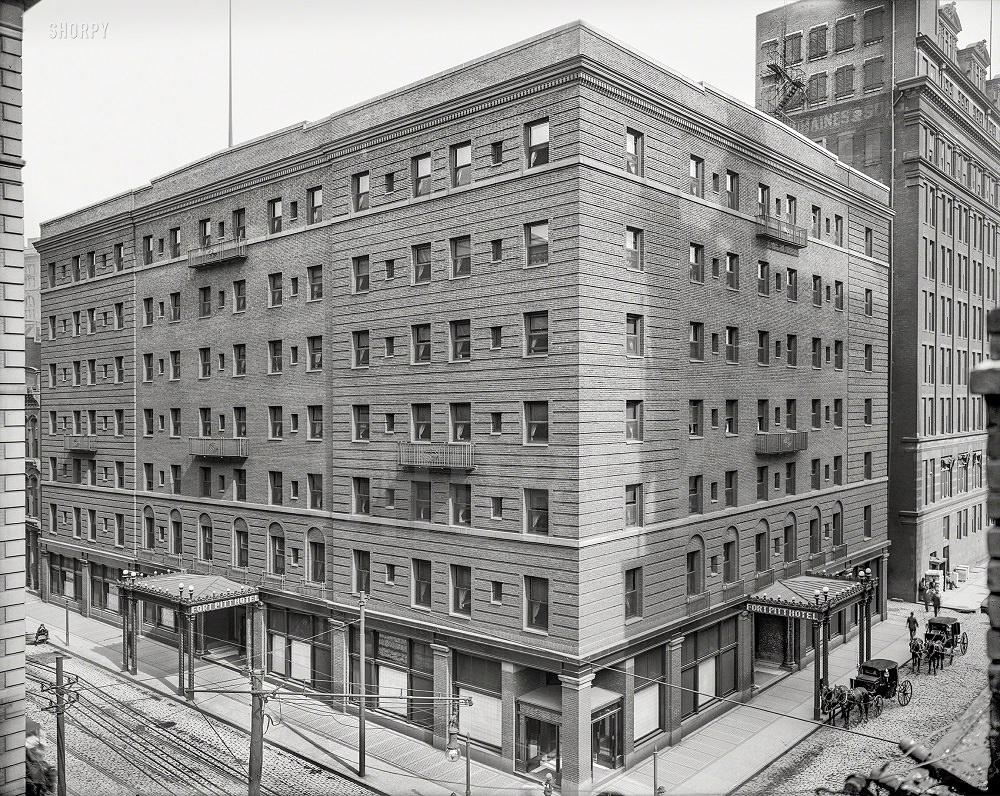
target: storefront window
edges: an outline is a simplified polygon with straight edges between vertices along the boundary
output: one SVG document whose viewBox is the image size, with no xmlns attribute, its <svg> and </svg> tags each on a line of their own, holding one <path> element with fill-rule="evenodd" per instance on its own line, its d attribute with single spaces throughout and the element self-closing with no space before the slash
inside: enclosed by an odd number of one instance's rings
<svg viewBox="0 0 1000 796">
<path fill-rule="evenodd" d="M 453 669 L 454 695 L 461 698 L 472 697 L 473 705 L 460 707 L 460 728 L 473 740 L 499 749 L 501 745 L 502 711 L 502 671 L 500 662 L 478 657 L 455 651 Z"/>
<path fill-rule="evenodd" d="M 52 554 L 50 558 L 50 593 L 55 596 L 62 596 L 68 599 L 75 600 L 81 599 L 82 591 L 82 565 L 80 561 L 71 557 Z"/>
<path fill-rule="evenodd" d="M 303 682 L 320 691 L 331 691 L 331 640 L 327 618 L 277 608 L 268 608 L 268 671 L 279 676 Z"/>
<path fill-rule="evenodd" d="M 378 697 L 369 701 L 369 707 L 388 713 L 428 729 L 433 727 L 434 710 L 432 701 L 397 699 L 401 696 L 430 696 L 434 695 L 433 654 L 429 644 L 375 631 L 367 631 L 366 636 L 366 694 Z M 352 627 L 350 633 L 350 676 L 352 693 L 360 693 L 359 652 L 358 628 Z"/>
<path fill-rule="evenodd" d="M 120 612 L 117 583 L 121 578 L 121 570 L 113 567 L 91 563 L 90 569 L 91 587 L 91 604 L 93 608 L 108 610 L 116 613 Z"/>
<path fill-rule="evenodd" d="M 661 646 L 635 657 L 634 665 L 633 733 L 633 737 L 638 741 L 659 731 L 662 726 L 662 690 L 664 686 L 658 681 L 664 677 L 664 652 Z"/>
<path fill-rule="evenodd" d="M 719 697 L 726 696 L 737 690 L 737 621 L 735 617 L 686 635 L 682 645 L 682 717 L 689 717 L 715 702 Z"/>
</svg>

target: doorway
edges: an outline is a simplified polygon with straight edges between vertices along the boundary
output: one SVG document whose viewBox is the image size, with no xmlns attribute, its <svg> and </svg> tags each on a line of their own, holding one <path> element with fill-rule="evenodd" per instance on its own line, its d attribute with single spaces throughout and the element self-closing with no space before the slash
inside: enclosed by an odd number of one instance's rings
<svg viewBox="0 0 1000 796">
<path fill-rule="evenodd" d="M 518 768 L 529 774 L 537 774 L 542 776 L 546 773 L 552 773 L 554 780 L 558 783 L 561 773 L 560 729 L 558 724 L 521 714 L 519 718 Z"/>
<path fill-rule="evenodd" d="M 614 769 L 623 766 L 622 713 L 620 703 L 601 710 L 592 719 L 592 734 L 591 745 L 593 766 L 609 769 Z"/>
</svg>

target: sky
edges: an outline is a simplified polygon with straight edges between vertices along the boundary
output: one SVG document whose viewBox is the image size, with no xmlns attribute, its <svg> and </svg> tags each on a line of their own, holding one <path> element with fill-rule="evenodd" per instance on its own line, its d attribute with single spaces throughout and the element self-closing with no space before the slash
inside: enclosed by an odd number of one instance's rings
<svg viewBox="0 0 1000 796">
<path fill-rule="evenodd" d="M 579 18 L 694 80 L 704 81 L 752 105 L 754 96 L 755 16 L 784 2 L 781 0 L 398 0 L 232 0 L 234 141 L 238 143 L 292 124 L 313 120 Z M 25 15 L 24 47 L 25 233 L 36 238 L 39 223 L 142 185 L 158 176 L 227 146 L 228 0 L 43 0 Z M 989 37 L 991 0 L 959 0 L 958 9 L 964 27 L 960 46 Z M 995 28 L 1000 31 L 999 1 Z"/>
</svg>

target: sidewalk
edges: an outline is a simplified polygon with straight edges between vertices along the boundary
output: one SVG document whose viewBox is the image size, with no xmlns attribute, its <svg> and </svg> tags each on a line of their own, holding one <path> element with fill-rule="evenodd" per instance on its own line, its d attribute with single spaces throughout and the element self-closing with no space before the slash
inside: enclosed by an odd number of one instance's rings
<svg viewBox="0 0 1000 796">
<path fill-rule="evenodd" d="M 734 708 L 659 754 L 658 784 L 666 788 L 666 794 L 729 794 L 738 791 L 739 786 L 818 729 L 816 725 L 795 719 L 813 719 L 813 668 L 811 664 L 766 689 L 747 704 Z M 897 621 L 889 620 L 872 626 L 872 657 L 908 661 L 908 632 L 901 618 Z M 602 789 L 631 796 L 648 796 L 653 793 L 651 756 L 624 774 L 602 783 Z M 985 594 L 986 572 L 985 565 L 972 569 L 968 582 L 958 589 L 950 591 L 942 603 L 955 610 L 977 610 Z M 857 638 L 831 651 L 829 661 L 831 675 L 836 684 L 848 684 L 857 667 Z M 974 603 L 975 609 L 957 607 Z M 762 708 L 785 715 L 764 712 Z M 901 604 L 890 602 L 890 609 Z"/>
<path fill-rule="evenodd" d="M 265 766 L 268 746 L 280 746 L 319 766 L 385 794 L 412 794 L 422 796 L 447 796 L 465 791 L 465 764 L 446 762 L 443 751 L 369 721 L 366 734 L 367 748 L 366 775 L 363 781 L 357 775 L 358 756 L 357 717 L 348 714 L 320 711 L 313 705 L 307 711 L 283 699 L 280 706 L 282 723 L 269 728 L 265 736 Z M 71 612 L 69 653 L 115 672 L 121 672 L 121 629 Z M 177 695 L 177 650 L 143 636 L 138 643 L 138 676 L 121 675 L 123 681 L 145 686 L 185 706 L 188 702 Z M 196 693 L 194 700 L 200 710 L 216 719 L 250 732 L 250 698 L 241 695 Z M 471 783 L 475 793 L 541 794 L 542 785 L 472 761 Z M 50 629 L 50 644 L 56 648 L 65 649 L 65 612 L 61 607 L 48 604 L 29 594 L 26 600 L 26 632 L 33 632 L 40 622 Z M 196 658 L 196 688 L 203 689 L 215 687 L 233 689 L 233 669 Z M 278 706 L 272 701 L 266 711 L 277 714 Z M 67 662 L 67 672 L 73 673 L 72 661 Z"/>
</svg>

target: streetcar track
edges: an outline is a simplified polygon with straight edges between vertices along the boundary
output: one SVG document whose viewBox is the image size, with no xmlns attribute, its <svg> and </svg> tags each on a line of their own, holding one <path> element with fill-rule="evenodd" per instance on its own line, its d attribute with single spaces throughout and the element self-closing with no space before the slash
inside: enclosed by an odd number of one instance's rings
<svg viewBox="0 0 1000 796">
<path fill-rule="evenodd" d="M 170 788 L 153 774 L 153 770 L 170 779 L 193 788 L 201 794 L 207 782 L 204 770 L 199 770 L 197 766 L 224 777 L 242 789 L 247 784 L 244 771 L 211 756 L 186 739 L 155 722 L 128 703 L 109 694 L 106 687 L 98 686 L 84 676 L 76 675 L 83 686 L 76 707 L 81 707 L 81 714 L 101 730 L 98 734 L 77 724 L 78 728 L 100 741 L 146 776 L 170 792 Z M 121 715 L 113 716 L 105 706 L 98 703 L 88 692 L 98 692 Z M 52 667 L 41 661 L 29 658 L 26 663 L 44 670 L 48 676 L 54 671 Z M 128 757 L 128 752 L 138 752 L 149 767 L 144 770 Z M 28 676 L 37 683 L 49 684 L 51 680 L 29 670 Z M 271 796 L 282 796 L 277 790 L 264 786 L 261 790 Z M 110 739 L 116 739 L 126 746 L 126 752 L 112 743 Z M 173 754 L 156 742 L 160 740 L 173 747 Z M 231 792 L 223 790 L 218 792 L 227 796 Z M 184 761 L 177 753 L 189 759 Z"/>
</svg>

